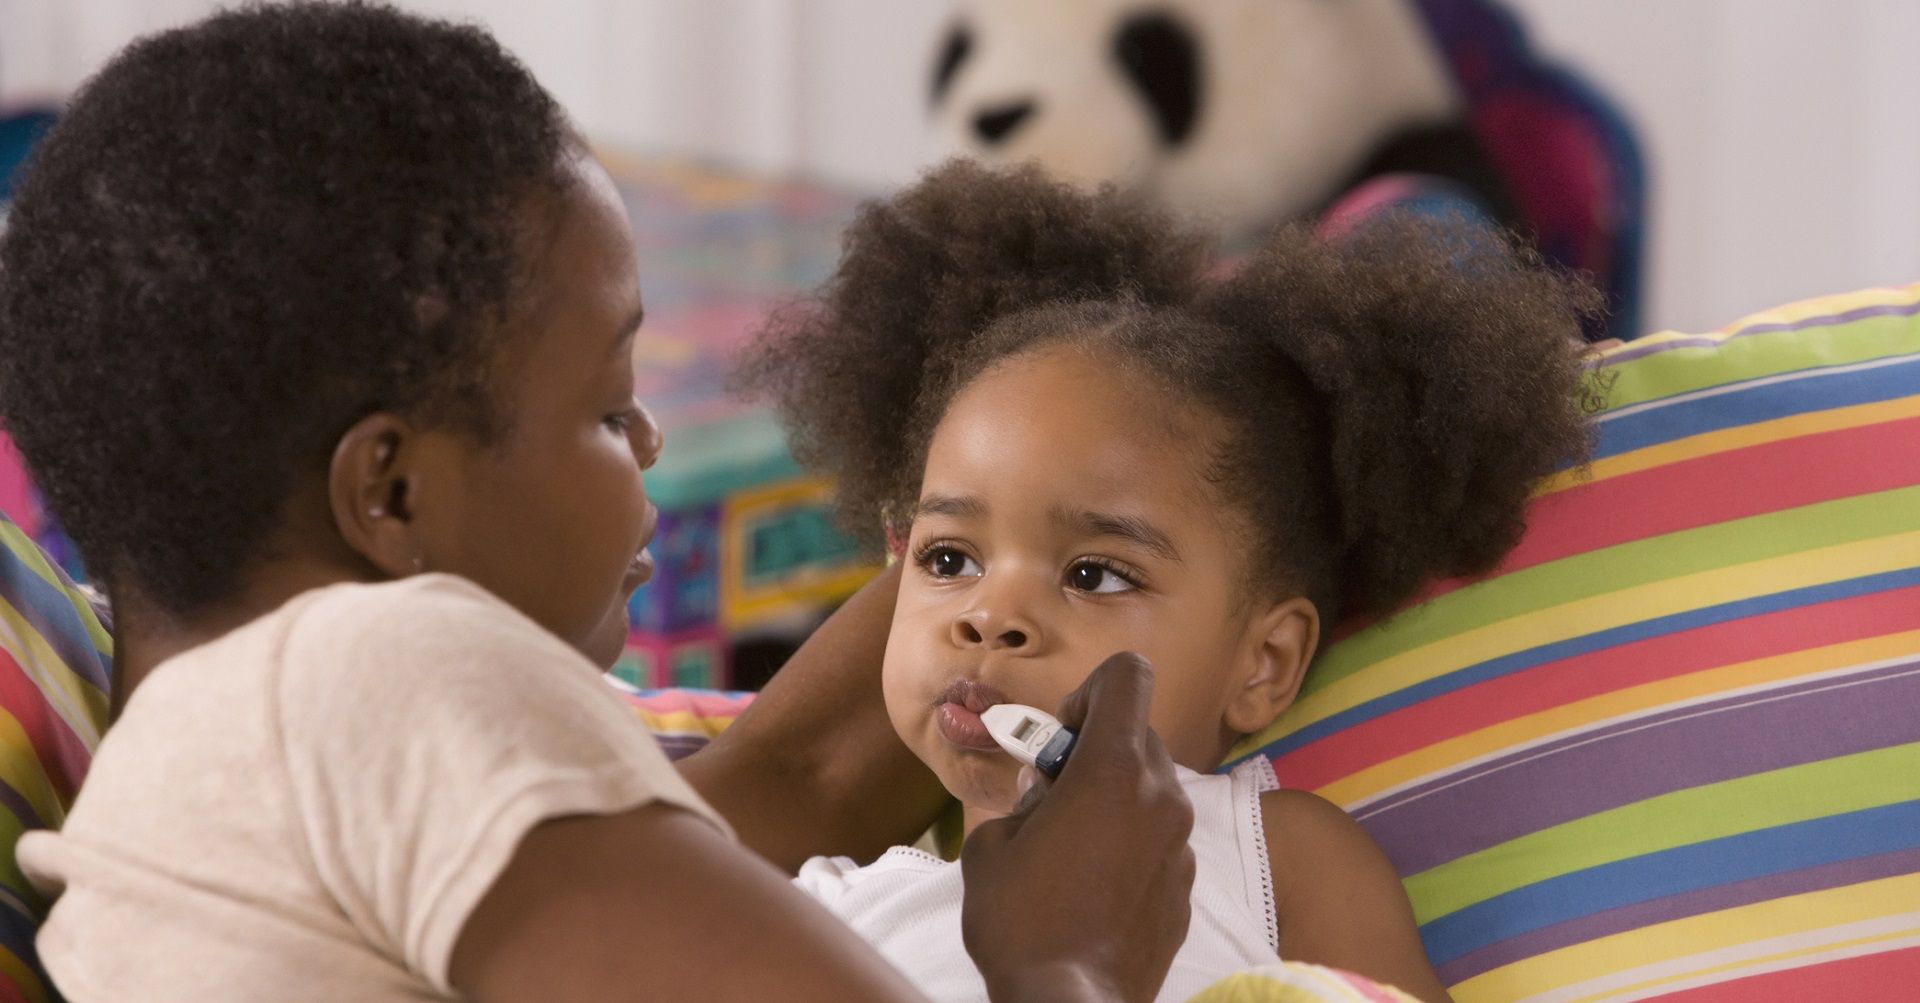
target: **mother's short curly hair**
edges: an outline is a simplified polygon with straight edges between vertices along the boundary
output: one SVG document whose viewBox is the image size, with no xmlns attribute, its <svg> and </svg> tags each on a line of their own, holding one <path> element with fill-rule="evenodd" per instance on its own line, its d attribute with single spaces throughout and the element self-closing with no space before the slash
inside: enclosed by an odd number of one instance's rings
<svg viewBox="0 0 1920 1003">
<path fill-rule="evenodd" d="M 1590 436 L 1579 405 L 1580 320 L 1598 307 L 1595 293 L 1548 270 L 1536 256 L 1487 230 L 1409 218 L 1383 219 L 1331 243 L 1299 227 L 1280 230 L 1234 275 L 1209 279 L 1207 241 L 1113 189 L 1087 195 L 1028 170 L 1000 172 L 956 161 L 890 201 L 866 206 L 848 233 L 844 263 L 816 296 L 777 315 L 742 362 L 740 383 L 778 405 L 802 461 L 835 477 L 847 526 L 871 544 L 894 532 L 918 496 L 928 442 L 953 396 L 977 375 L 1026 350 L 1063 340 L 1090 345 L 1163 385 L 1171 401 L 1212 411 L 1227 429 L 1212 451 L 1210 478 L 1251 534 L 1250 584 L 1263 594 L 1307 594 L 1327 617 L 1390 610 L 1435 576 L 1484 572 L 1518 542 L 1529 491 L 1540 478 L 1584 457 Z"/>
<path fill-rule="evenodd" d="M 498 422 L 486 384 L 490 336 L 514 297 L 530 195 L 563 183 L 572 133 L 559 108 L 524 68 L 481 30 L 425 20 L 367 3 L 303 3 L 249 7 L 133 43 L 83 88 L 28 167 L 0 247 L 0 415 L 93 573 L 175 613 L 224 598 L 278 517 L 296 477 L 324 471 L 337 437 L 365 413 L 384 408 L 486 434 Z"/>
</svg>

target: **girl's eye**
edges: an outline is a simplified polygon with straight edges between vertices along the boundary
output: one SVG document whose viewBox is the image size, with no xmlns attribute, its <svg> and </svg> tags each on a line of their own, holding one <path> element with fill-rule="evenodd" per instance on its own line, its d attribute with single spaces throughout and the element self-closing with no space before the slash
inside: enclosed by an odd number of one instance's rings
<svg viewBox="0 0 1920 1003">
<path fill-rule="evenodd" d="M 964 553 L 952 547 L 936 546 L 925 551 L 920 560 L 921 565 L 935 578 L 975 577 L 981 574 L 981 570 L 975 561 Z"/>
<path fill-rule="evenodd" d="M 602 422 L 610 428 L 625 435 L 632 427 L 638 415 L 632 408 L 606 416 Z"/>
<path fill-rule="evenodd" d="M 1125 575 L 1118 570 L 1093 561 L 1083 560 L 1068 568 L 1068 586 L 1079 591 L 1095 594 L 1117 594 L 1135 590 L 1138 586 Z"/>
</svg>

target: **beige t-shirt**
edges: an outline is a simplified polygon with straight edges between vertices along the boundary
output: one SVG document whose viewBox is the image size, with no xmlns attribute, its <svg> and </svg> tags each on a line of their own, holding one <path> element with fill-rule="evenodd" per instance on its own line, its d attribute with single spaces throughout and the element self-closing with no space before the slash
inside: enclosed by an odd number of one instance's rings
<svg viewBox="0 0 1920 1003">
<path fill-rule="evenodd" d="M 102 745 L 62 832 L 30 834 L 18 844 L 21 863 L 36 885 L 60 896 L 37 942 L 41 957 L 69 1003 L 204 1001 L 413 1001 L 451 998 L 448 963 L 461 928 L 530 828 L 553 816 L 616 812 L 657 800 L 685 807 L 732 834 L 683 780 L 587 659 L 481 588 L 458 577 L 427 575 L 387 584 L 337 586 L 302 595 L 277 612 L 167 662 L 144 683 Z"/>
</svg>

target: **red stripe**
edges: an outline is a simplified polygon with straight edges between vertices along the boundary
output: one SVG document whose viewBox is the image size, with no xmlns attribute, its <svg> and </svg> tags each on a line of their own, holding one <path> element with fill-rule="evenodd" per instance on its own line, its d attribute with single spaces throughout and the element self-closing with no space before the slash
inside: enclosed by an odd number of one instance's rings
<svg viewBox="0 0 1920 1003">
<path fill-rule="evenodd" d="M 1920 432 L 1920 417 L 1795 437 L 1721 452 L 1588 483 L 1540 499 L 1531 512 L 1537 529 L 1502 565 L 1513 570 L 1625 542 L 1796 507 L 1920 484 Z"/>
<path fill-rule="evenodd" d="M 1831 1000 L 1899 1000 L 1920 997 L 1920 948 L 1904 948 L 1745 977 L 1653 997 L 1668 1003 L 1801 1003 Z"/>
<path fill-rule="evenodd" d="M 91 754 L 83 742 L 51 707 L 46 696 L 28 677 L 10 653 L 0 650 L 0 705 L 15 717 L 25 734 L 44 773 L 63 804 L 71 804 L 91 760 Z M 58 820 L 44 819 L 50 825 Z"/>
<path fill-rule="evenodd" d="M 1494 571 L 1476 577 L 1444 579 L 1424 588 L 1414 603 L 1427 601 L 1470 584 L 1545 563 L 1633 541 L 1827 501 L 1920 485 L 1920 450 L 1908 445 L 1920 441 L 1920 417 L 1809 435 L 1717 453 L 1573 487 L 1536 500 L 1529 509 L 1527 534 Z M 1335 627 L 1336 638 L 1355 632 L 1358 625 L 1343 622 Z"/>
<path fill-rule="evenodd" d="M 1676 632 L 1564 658 L 1427 699 L 1354 725 L 1276 758 L 1275 767 L 1286 786 L 1316 789 L 1371 766 L 1472 731 L 1604 693 L 1744 661 L 1920 627 L 1920 585 L 1789 609 Z"/>
</svg>

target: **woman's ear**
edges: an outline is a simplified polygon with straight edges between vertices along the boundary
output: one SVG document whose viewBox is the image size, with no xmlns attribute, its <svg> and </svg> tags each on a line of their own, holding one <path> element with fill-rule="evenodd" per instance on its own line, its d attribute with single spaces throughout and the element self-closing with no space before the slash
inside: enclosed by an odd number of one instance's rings
<svg viewBox="0 0 1920 1003">
<path fill-rule="evenodd" d="M 1255 618 L 1249 628 L 1243 670 L 1223 714 L 1224 724 L 1237 734 L 1253 734 L 1271 724 L 1294 701 L 1317 647 L 1320 626 L 1316 607 L 1302 596 L 1276 604 Z"/>
<path fill-rule="evenodd" d="M 329 500 L 336 527 L 347 544 L 387 576 L 396 579 L 423 570 L 423 546 L 415 519 L 413 496 L 418 432 L 405 420 L 385 412 L 369 415 L 352 425 L 338 442 L 329 469 Z"/>
</svg>

